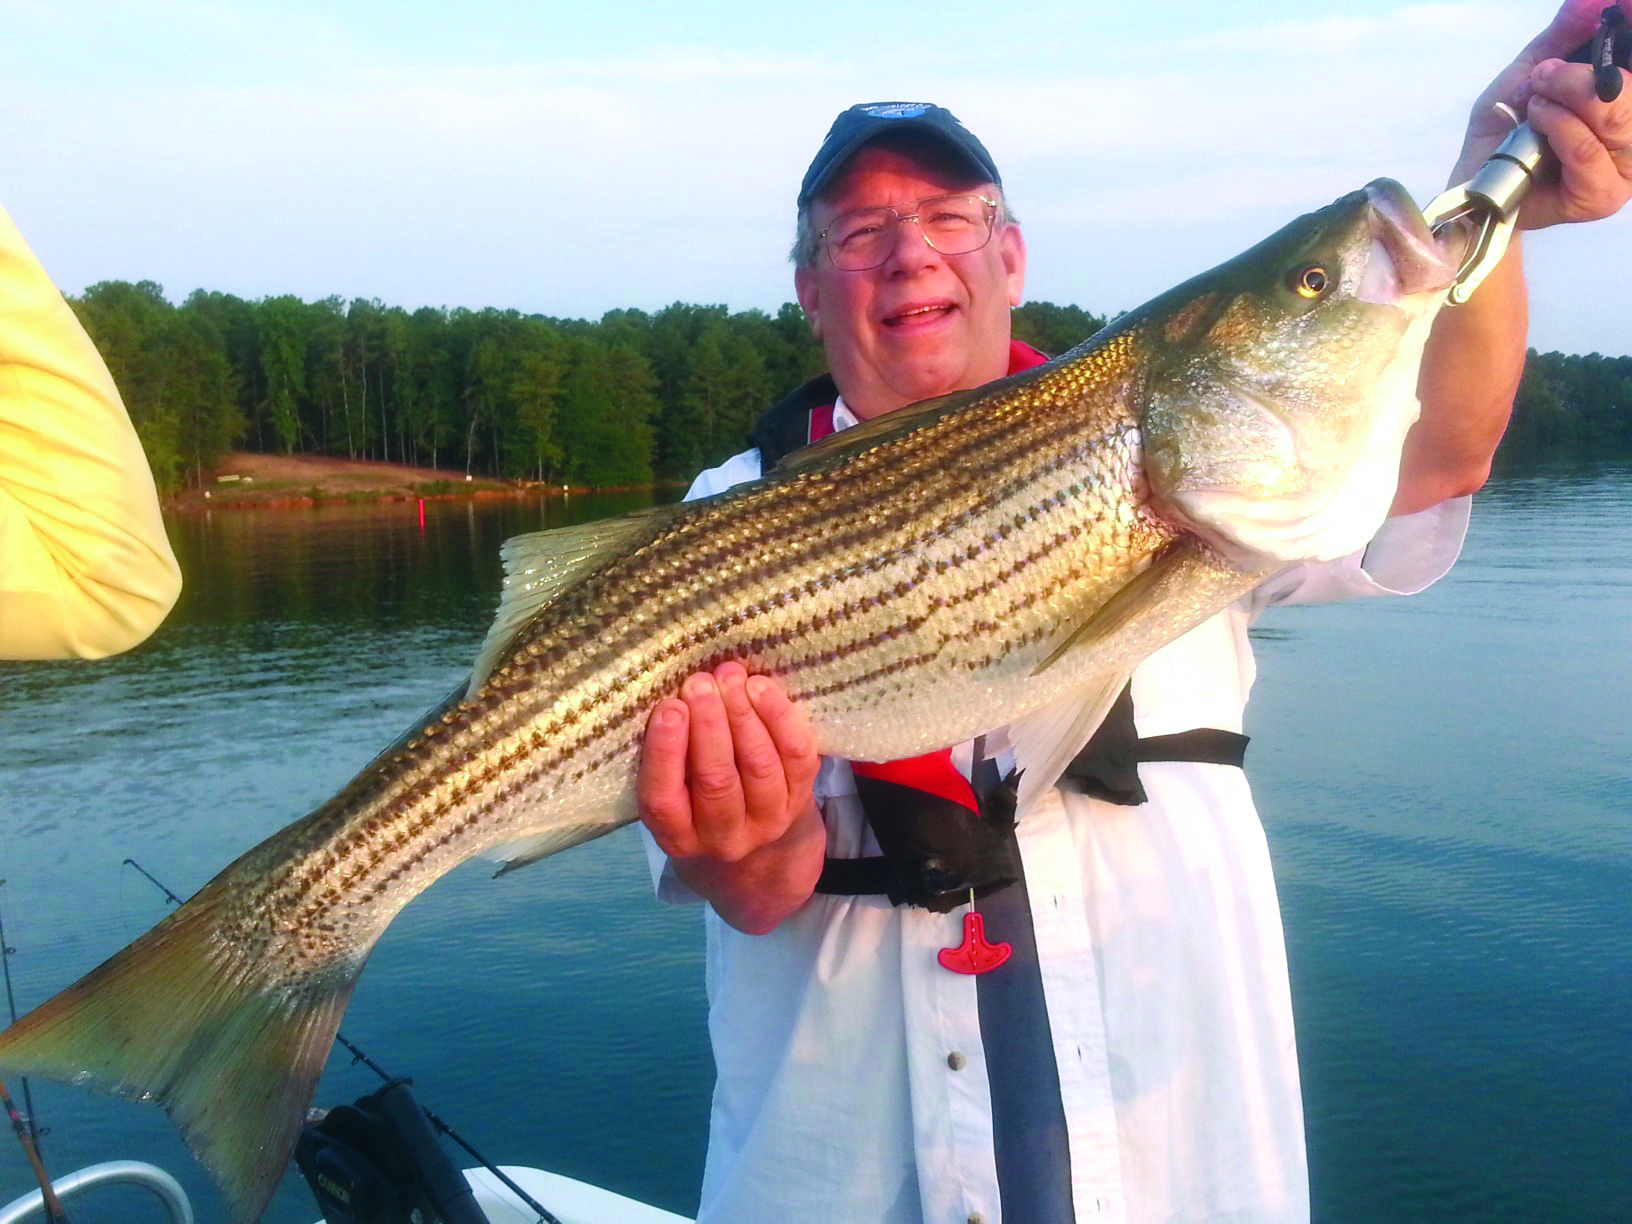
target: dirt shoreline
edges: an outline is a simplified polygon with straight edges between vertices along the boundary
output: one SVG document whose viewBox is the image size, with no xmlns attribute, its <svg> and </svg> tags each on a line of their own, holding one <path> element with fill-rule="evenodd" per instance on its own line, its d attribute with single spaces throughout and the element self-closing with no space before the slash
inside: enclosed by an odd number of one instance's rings
<svg viewBox="0 0 1632 1224">
<path fill-rule="evenodd" d="M 179 512 L 222 508 L 297 508 L 332 502 L 394 501 L 432 499 L 517 497 L 589 492 L 581 488 L 499 480 L 491 477 L 467 477 L 463 471 L 416 467 L 383 462 L 302 455 L 289 456 L 236 451 L 225 457 L 215 472 L 207 475 L 203 486 L 183 490 L 163 500 L 165 509 Z"/>
</svg>

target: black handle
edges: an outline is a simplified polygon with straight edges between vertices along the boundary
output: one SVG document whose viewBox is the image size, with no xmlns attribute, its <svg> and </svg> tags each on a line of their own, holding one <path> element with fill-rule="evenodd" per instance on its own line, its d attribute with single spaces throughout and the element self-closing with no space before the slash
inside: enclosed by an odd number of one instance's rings
<svg viewBox="0 0 1632 1224">
<path fill-rule="evenodd" d="M 1632 55 L 1632 37 L 1628 37 L 1627 20 L 1619 7 L 1613 4 L 1602 10 L 1599 27 L 1592 38 L 1564 58 L 1568 61 L 1594 65 L 1597 98 L 1604 103 L 1614 101 L 1621 92 L 1623 78 L 1619 68 L 1632 68 L 1628 58 Z"/>
</svg>

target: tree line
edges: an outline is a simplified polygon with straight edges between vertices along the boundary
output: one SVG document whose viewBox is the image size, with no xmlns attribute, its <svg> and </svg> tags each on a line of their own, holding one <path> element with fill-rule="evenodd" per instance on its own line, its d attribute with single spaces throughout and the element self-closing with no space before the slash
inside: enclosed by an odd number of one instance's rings
<svg viewBox="0 0 1632 1224">
<path fill-rule="evenodd" d="M 1599 354 L 1567 355 L 1556 352 L 1538 353 L 1532 349 L 1528 354 L 1511 421 L 1499 454 L 1508 460 L 1563 450 L 1626 453 L 1632 449 L 1632 357 L 1606 357 Z"/>
<path fill-rule="evenodd" d="M 683 479 L 739 450 L 756 415 L 781 395 L 823 369 L 822 351 L 796 305 L 731 313 L 723 306 L 676 303 L 656 312 L 611 310 L 598 321 L 559 319 L 510 311 L 389 307 L 376 300 L 329 298 L 309 303 L 288 295 L 253 300 L 199 289 L 176 307 L 152 281 L 95 284 L 71 303 L 111 369 L 163 491 L 204 484 L 223 455 L 234 448 L 382 460 L 500 478 L 607 488 Z M 1612 436 L 1632 443 L 1632 358 L 1572 357 L 1530 354 L 1506 451 Z M 1015 310 L 1014 334 L 1054 355 L 1103 327 L 1105 319 L 1076 307 L 1037 301 Z"/>
<path fill-rule="evenodd" d="M 175 307 L 156 283 L 100 282 L 71 302 L 118 383 L 161 489 L 201 484 L 231 448 L 381 460 L 503 478 L 610 488 L 684 479 L 739 450 L 755 417 L 777 397 L 823 369 L 821 352 L 796 305 L 786 303 L 776 314 L 676 303 L 659 311 L 613 310 L 597 321 L 555 319 L 513 311 L 388 307 L 373 299 L 304 301 L 290 295 L 255 300 L 199 289 Z M 1073 307 L 1027 306 L 1018 332 L 1049 351 L 1061 351 L 1095 331 L 1103 321 Z"/>
</svg>

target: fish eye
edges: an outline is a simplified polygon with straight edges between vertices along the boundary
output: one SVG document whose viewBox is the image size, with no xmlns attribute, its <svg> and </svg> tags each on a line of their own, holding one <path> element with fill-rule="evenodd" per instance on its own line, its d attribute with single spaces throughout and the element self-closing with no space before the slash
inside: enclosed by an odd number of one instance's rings
<svg viewBox="0 0 1632 1224">
<path fill-rule="evenodd" d="M 1331 285 L 1331 279 L 1326 269 L 1319 265 L 1308 265 L 1293 272 L 1289 279 L 1291 288 L 1302 298 L 1313 300 L 1323 295 Z"/>
</svg>

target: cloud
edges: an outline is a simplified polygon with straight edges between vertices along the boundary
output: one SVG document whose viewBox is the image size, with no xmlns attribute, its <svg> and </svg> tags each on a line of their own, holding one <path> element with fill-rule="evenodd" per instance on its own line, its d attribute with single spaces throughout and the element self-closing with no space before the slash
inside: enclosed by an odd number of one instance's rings
<svg viewBox="0 0 1632 1224">
<path fill-rule="evenodd" d="M 366 23 L 348 10 L 175 0 L 42 6 L 10 0 L 22 69 L 0 86 L 0 119 L 8 130 L 7 205 L 68 290 L 113 277 L 160 280 L 178 297 L 197 285 L 239 293 L 372 296 L 403 304 L 499 305 L 566 315 L 680 299 L 773 307 L 790 294 L 786 254 L 795 186 L 834 113 L 859 98 L 930 98 L 952 107 L 991 147 L 1028 229 L 1034 295 L 1116 310 L 1226 254 L 1297 212 L 1386 173 L 1425 199 L 1444 184 L 1473 95 L 1532 33 L 1537 17 L 1512 6 L 1412 5 L 1383 12 L 1256 21 L 1238 11 L 1181 3 L 1158 38 L 1138 13 L 1039 3 L 982 25 L 980 38 L 924 40 L 921 13 L 837 7 L 793 39 L 778 32 L 699 37 L 716 4 L 668 34 L 612 2 L 546 19 L 535 10 L 468 1 L 456 10 L 393 7 L 394 21 Z"/>
</svg>

